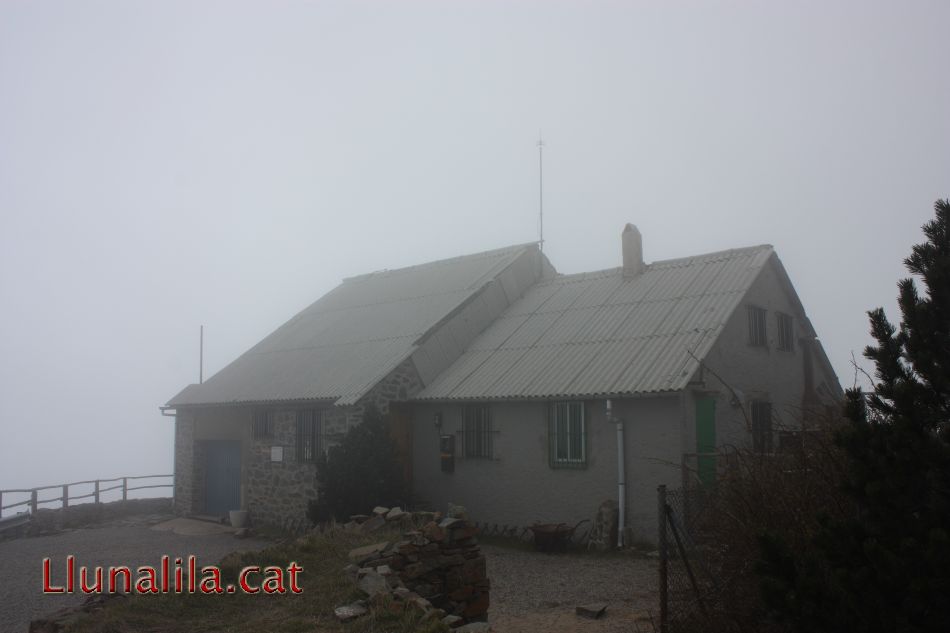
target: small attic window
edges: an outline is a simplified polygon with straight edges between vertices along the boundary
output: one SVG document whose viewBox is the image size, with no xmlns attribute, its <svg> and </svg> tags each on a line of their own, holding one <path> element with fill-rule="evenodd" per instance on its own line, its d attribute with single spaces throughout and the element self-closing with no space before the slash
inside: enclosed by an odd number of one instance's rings
<svg viewBox="0 0 950 633">
<path fill-rule="evenodd" d="M 778 349 L 782 351 L 793 351 L 794 347 L 793 328 L 793 320 L 791 316 L 783 313 L 777 313 L 778 339 Z"/>
<path fill-rule="evenodd" d="M 766 309 L 755 306 L 748 306 L 748 316 L 749 344 L 753 346 L 761 346 L 763 347 L 767 345 L 766 330 Z"/>
</svg>

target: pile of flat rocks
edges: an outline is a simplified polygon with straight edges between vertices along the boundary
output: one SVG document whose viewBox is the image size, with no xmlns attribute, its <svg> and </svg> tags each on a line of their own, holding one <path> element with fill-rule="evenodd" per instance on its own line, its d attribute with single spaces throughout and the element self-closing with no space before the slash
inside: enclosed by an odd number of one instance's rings
<svg viewBox="0 0 950 633">
<path fill-rule="evenodd" d="M 344 570 L 367 596 L 366 600 L 336 608 L 336 615 L 342 621 L 349 621 L 367 613 L 369 603 L 386 604 L 393 609 L 417 608 L 428 617 L 439 618 L 450 627 L 462 633 L 476 633 L 488 631 L 487 617 L 490 585 L 486 570 L 486 561 L 476 542 L 477 528 L 464 517 L 443 518 L 437 513 L 420 528 L 404 532 L 402 541 L 382 542 L 352 550 L 348 555 L 352 563 Z M 374 512 L 375 517 L 383 516 Z"/>
<path fill-rule="evenodd" d="M 405 512 L 399 507 L 389 508 L 377 506 L 370 515 L 351 515 L 349 522 L 343 524 L 343 528 L 351 531 L 372 532 L 385 526 L 389 523 L 401 524 L 408 527 L 425 516 L 434 516 L 434 513 L 417 513 Z"/>
</svg>

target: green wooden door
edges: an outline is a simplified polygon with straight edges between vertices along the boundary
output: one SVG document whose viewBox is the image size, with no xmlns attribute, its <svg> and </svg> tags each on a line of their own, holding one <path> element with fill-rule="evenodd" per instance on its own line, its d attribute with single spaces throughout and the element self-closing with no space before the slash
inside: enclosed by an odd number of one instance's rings
<svg viewBox="0 0 950 633">
<path fill-rule="evenodd" d="M 696 399 L 696 452 L 700 454 L 697 459 L 697 472 L 699 480 L 706 486 L 714 485 L 716 478 L 716 457 L 710 454 L 715 452 L 716 448 L 715 415 L 715 398 L 709 397 L 701 397 Z"/>
</svg>

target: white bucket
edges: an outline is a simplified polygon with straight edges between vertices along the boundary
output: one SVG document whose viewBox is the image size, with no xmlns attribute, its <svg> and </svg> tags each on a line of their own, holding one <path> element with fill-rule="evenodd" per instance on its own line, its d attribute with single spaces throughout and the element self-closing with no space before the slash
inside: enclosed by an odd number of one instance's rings
<svg viewBox="0 0 950 633">
<path fill-rule="evenodd" d="M 230 522 L 232 527 L 237 528 L 242 528 L 246 526 L 248 517 L 248 512 L 245 510 L 231 510 L 229 513 Z"/>
</svg>

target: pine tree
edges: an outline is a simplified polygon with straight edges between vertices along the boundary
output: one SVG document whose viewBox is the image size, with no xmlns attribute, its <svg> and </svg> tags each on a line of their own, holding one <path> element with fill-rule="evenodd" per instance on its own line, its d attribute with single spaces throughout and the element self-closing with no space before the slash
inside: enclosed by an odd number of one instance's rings
<svg viewBox="0 0 950 633">
<path fill-rule="evenodd" d="M 795 631 L 814 633 L 825 631 L 950 631 L 950 202 L 942 199 L 935 204 L 936 218 L 923 227 L 927 242 L 916 245 L 904 264 L 910 272 L 919 277 L 925 291 L 922 296 L 913 277 L 899 281 L 900 327 L 895 327 L 880 308 L 869 312 L 871 332 L 877 344 L 866 347 L 865 356 L 874 362 L 876 382 L 868 395 L 857 389 L 848 390 L 845 411 L 847 423 L 836 439 L 848 461 L 843 489 L 854 508 L 845 519 L 821 518 L 812 550 L 794 553 L 779 540 L 767 536 L 762 539 L 763 598 L 779 617 Z"/>
</svg>

